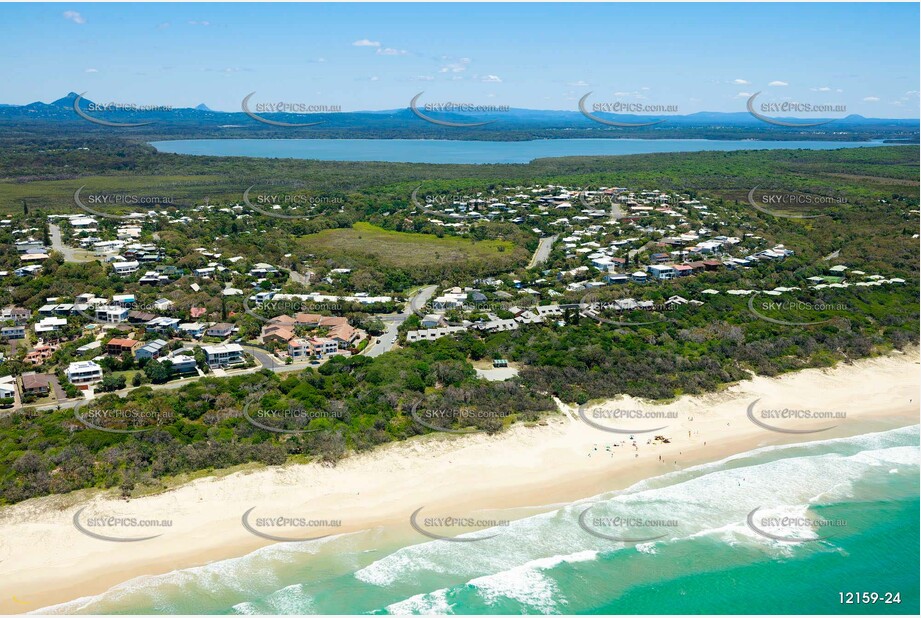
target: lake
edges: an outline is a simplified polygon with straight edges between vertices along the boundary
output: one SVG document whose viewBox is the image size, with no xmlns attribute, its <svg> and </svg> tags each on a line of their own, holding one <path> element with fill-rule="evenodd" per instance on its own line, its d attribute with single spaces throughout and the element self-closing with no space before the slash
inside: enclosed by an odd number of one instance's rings
<svg viewBox="0 0 921 618">
<path fill-rule="evenodd" d="M 310 159 L 332 161 L 371 161 L 444 164 L 485 164 L 502 163 L 523 164 L 539 158 L 555 157 L 710 151 L 797 149 L 821 150 L 885 145 L 881 142 L 773 141 L 756 141 L 673 139 L 652 140 L 642 139 L 563 139 L 510 142 L 490 141 L 370 139 L 198 139 L 190 140 L 155 141 L 150 143 L 160 152 L 193 155 Z"/>
</svg>

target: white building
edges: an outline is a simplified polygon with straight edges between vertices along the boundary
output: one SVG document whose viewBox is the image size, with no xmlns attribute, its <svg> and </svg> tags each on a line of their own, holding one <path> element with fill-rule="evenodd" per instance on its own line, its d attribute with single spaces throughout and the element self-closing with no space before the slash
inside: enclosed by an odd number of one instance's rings
<svg viewBox="0 0 921 618">
<path fill-rule="evenodd" d="M 209 367 L 214 368 L 238 364 L 243 362 L 243 348 L 238 344 L 225 344 L 227 345 L 207 346 L 203 347 Z"/>
<path fill-rule="evenodd" d="M 66 374 L 69 381 L 76 386 L 85 385 L 101 381 L 103 376 L 103 370 L 99 365 L 92 361 L 71 362 L 66 371 Z"/>
</svg>

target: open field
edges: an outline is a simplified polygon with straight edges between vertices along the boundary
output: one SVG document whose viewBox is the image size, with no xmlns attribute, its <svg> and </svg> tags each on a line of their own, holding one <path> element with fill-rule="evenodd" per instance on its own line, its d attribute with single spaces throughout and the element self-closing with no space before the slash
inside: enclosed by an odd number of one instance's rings
<svg viewBox="0 0 921 618">
<path fill-rule="evenodd" d="M 406 268 L 436 262 L 441 265 L 453 263 L 461 264 L 473 261 L 488 262 L 493 265 L 500 261 L 510 267 L 517 263 L 528 260 L 529 254 L 509 241 L 490 240 L 478 241 L 456 237 L 438 237 L 432 235 L 390 231 L 367 223 L 357 223 L 351 228 L 325 230 L 302 238 L 303 246 L 309 251 L 336 257 L 348 257 L 359 260 L 372 259 L 381 265 L 399 268 Z"/>
</svg>

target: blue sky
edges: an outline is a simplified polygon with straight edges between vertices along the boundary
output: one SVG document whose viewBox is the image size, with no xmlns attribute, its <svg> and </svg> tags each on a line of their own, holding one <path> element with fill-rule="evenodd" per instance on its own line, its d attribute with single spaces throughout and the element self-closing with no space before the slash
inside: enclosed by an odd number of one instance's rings
<svg viewBox="0 0 921 618">
<path fill-rule="evenodd" d="M 422 102 L 458 102 L 542 109 L 575 109 L 579 97 L 593 90 L 592 100 L 678 106 L 678 114 L 702 111 L 744 111 L 748 95 L 762 90 L 760 101 L 846 105 L 847 112 L 876 117 L 919 117 L 919 4 L 909 4 L 343 4 L 54 4 L 0 4 L 0 20 L 5 25 L 0 44 L 0 102 L 18 104 L 56 99 L 70 91 L 83 92 L 94 101 L 190 107 L 203 102 L 214 109 L 239 111 L 243 96 L 256 90 L 254 100 L 341 106 L 344 111 L 406 107 L 414 94 L 425 91 Z"/>
</svg>

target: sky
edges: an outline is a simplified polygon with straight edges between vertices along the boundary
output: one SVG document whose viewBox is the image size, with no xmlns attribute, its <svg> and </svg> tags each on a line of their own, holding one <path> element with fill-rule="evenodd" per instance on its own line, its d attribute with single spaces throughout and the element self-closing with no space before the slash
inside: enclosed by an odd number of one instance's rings
<svg viewBox="0 0 921 618">
<path fill-rule="evenodd" d="M 5 25 L 0 44 L 0 103 L 50 102 L 74 90 L 97 102 L 190 107 L 203 103 L 215 110 L 239 111 L 243 97 L 254 91 L 253 103 L 274 101 L 308 105 L 339 105 L 343 111 L 407 108 L 413 96 L 424 91 L 419 104 L 448 102 L 576 111 L 579 98 L 592 91 L 591 101 L 676 106 L 677 113 L 745 111 L 747 97 L 760 91 L 758 103 L 792 101 L 817 105 L 845 105 L 847 114 L 891 118 L 919 118 L 919 7 L 918 3 L 714 4 L 256 4 L 240 3 L 96 4 L 0 4 L 0 21 Z"/>
</svg>

